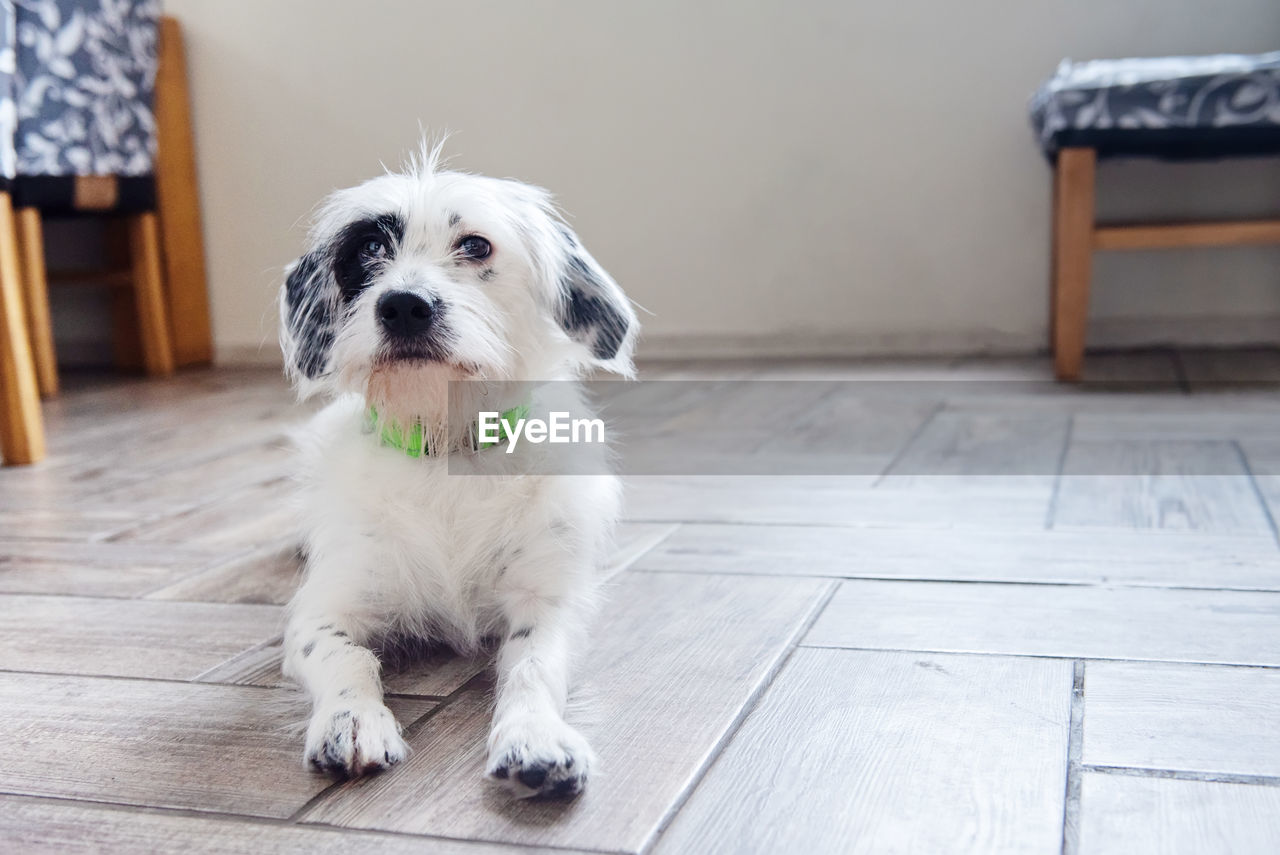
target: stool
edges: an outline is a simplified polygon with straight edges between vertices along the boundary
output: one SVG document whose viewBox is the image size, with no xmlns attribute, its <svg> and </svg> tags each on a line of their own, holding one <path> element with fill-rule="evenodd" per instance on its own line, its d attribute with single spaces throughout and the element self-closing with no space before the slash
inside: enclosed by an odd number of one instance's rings
<svg viewBox="0 0 1280 855">
<path fill-rule="evenodd" d="M 1095 212 L 1096 163 L 1100 157 L 1154 157 L 1179 160 L 1280 154 L 1280 51 L 1266 54 L 1063 62 L 1055 75 L 1038 90 L 1031 102 L 1032 123 L 1043 151 L 1054 166 L 1054 187 L 1050 327 L 1056 377 L 1070 381 L 1079 380 L 1084 355 L 1093 251 L 1222 246 L 1280 243 L 1280 220 L 1122 224 L 1098 225 Z"/>
</svg>

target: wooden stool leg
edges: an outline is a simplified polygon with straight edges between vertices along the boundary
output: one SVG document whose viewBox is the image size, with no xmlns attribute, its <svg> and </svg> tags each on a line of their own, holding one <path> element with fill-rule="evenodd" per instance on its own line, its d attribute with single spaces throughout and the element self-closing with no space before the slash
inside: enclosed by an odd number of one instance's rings
<svg viewBox="0 0 1280 855">
<path fill-rule="evenodd" d="M 15 222 L 9 193 L 0 193 L 0 451 L 6 464 L 30 464 L 42 459 L 45 453 L 42 418 L 37 383 L 27 330 L 22 294 Z"/>
<path fill-rule="evenodd" d="M 161 268 L 159 236 L 157 217 L 152 211 L 128 216 L 128 225 L 133 284 L 144 363 L 148 375 L 164 376 L 174 373 L 174 361 L 171 347 Z"/>
<path fill-rule="evenodd" d="M 157 147 L 155 170 L 158 208 L 163 246 L 167 303 L 171 318 L 182 320 L 171 329 L 175 362 L 180 366 L 212 364 L 213 350 L 198 188 L 185 55 L 181 29 L 176 19 L 166 16 L 161 18 L 155 100 Z"/>
<path fill-rule="evenodd" d="M 1079 379 L 1085 346 L 1094 234 L 1096 159 L 1096 150 L 1087 148 L 1066 148 L 1059 152 L 1055 177 L 1052 303 L 1052 342 L 1057 379 L 1074 381 Z"/>
<path fill-rule="evenodd" d="M 46 398 L 57 396 L 59 387 L 52 323 L 49 307 L 49 295 L 44 253 L 41 216 L 38 208 L 20 208 L 15 212 L 17 241 L 20 258 L 20 267 L 27 314 L 28 328 L 40 394 Z"/>
</svg>

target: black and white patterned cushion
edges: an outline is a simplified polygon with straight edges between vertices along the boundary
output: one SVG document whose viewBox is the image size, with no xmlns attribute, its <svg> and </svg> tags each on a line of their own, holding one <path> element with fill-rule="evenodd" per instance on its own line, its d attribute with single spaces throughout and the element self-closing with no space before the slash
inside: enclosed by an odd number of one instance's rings
<svg viewBox="0 0 1280 855">
<path fill-rule="evenodd" d="M 1130 155 L 1187 158 L 1280 153 L 1280 51 L 1256 55 L 1227 55 L 1062 62 L 1055 75 L 1042 85 L 1031 100 L 1031 119 L 1040 146 L 1051 159 L 1060 148 L 1078 146 L 1097 148 L 1100 156 Z"/>
<path fill-rule="evenodd" d="M 155 124 L 152 108 L 157 61 L 159 0 L 0 0 L 0 6 L 10 6 L 17 38 L 10 42 L 15 57 L 11 68 L 17 127 L 12 136 L 17 176 L 113 175 L 142 176 L 152 173 L 156 143 Z"/>
</svg>

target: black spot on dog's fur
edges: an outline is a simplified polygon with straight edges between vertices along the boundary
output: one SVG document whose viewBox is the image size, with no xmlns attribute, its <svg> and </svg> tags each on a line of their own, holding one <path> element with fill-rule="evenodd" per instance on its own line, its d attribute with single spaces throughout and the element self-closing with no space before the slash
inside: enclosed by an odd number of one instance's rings
<svg viewBox="0 0 1280 855">
<path fill-rule="evenodd" d="M 490 267 L 491 268 L 486 268 L 480 273 L 479 278 L 483 281 L 491 281 L 496 276 L 496 272 L 494 268 Z"/>
<path fill-rule="evenodd" d="M 455 212 L 451 214 L 449 218 L 448 223 L 451 228 L 458 226 L 461 221 L 461 215 Z"/>
<path fill-rule="evenodd" d="M 532 633 L 535 627 L 531 626 L 527 626 L 518 629 L 511 633 L 508 640 L 514 640 L 528 638 Z"/>
<path fill-rule="evenodd" d="M 347 632 L 342 630 L 338 630 L 333 632 L 333 636 L 341 638 L 348 638 L 349 636 Z"/>
<path fill-rule="evenodd" d="M 593 354 L 599 359 L 609 359 L 616 355 L 627 333 L 628 321 L 624 314 L 602 294 L 604 287 L 582 258 L 575 255 L 570 258 L 570 270 L 562 284 L 567 299 L 561 323 L 572 337 L 590 346 Z"/>
<path fill-rule="evenodd" d="M 611 285 L 598 268 L 593 268 L 585 259 L 575 235 L 568 228 L 562 228 L 561 233 L 568 251 L 567 265 L 560 284 L 563 298 L 560 314 L 560 324 L 573 339 L 588 346 L 596 357 L 603 360 L 611 359 L 616 355 L 628 331 L 629 323 L 625 304 L 617 303 L 626 299 L 616 287 Z"/>
<path fill-rule="evenodd" d="M 332 295 L 326 292 L 327 275 L 323 269 L 324 261 L 317 253 L 302 256 L 289 273 L 285 285 L 285 318 L 290 338 L 294 344 L 293 362 L 297 372 L 309 379 L 314 379 L 324 373 L 335 336 L 335 322 Z"/>
<path fill-rule="evenodd" d="M 316 643 L 313 639 L 306 643 L 302 649 L 302 654 L 304 658 L 309 657 L 314 650 Z"/>
<path fill-rule="evenodd" d="M 334 250 L 332 260 L 334 275 L 341 292 L 343 302 L 350 302 L 369 284 L 377 270 L 392 258 L 403 237 L 405 223 L 398 214 L 388 213 L 354 222 L 344 228 L 333 243 Z M 386 253 L 385 258 L 372 260 L 365 256 L 362 251 L 365 244 L 374 239 L 384 242 Z"/>
</svg>

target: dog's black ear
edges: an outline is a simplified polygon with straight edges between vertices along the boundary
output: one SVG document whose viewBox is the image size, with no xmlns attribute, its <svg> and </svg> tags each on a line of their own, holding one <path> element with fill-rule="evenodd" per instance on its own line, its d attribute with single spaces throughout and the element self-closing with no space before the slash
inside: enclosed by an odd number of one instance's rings
<svg viewBox="0 0 1280 855">
<path fill-rule="evenodd" d="M 301 257 L 286 270 L 286 278 L 281 290 L 281 310 L 280 339 L 288 374 L 305 389 L 308 381 L 315 381 L 326 373 L 336 331 L 338 289 L 326 259 L 317 251 Z"/>
<path fill-rule="evenodd" d="M 607 369 L 626 375 L 632 374 L 631 354 L 638 325 L 636 317 L 629 300 L 618 285 L 584 248 L 571 231 L 564 229 L 565 253 L 559 281 L 560 300 L 556 316 L 560 324 L 570 337 L 586 347 L 593 362 Z"/>
</svg>

